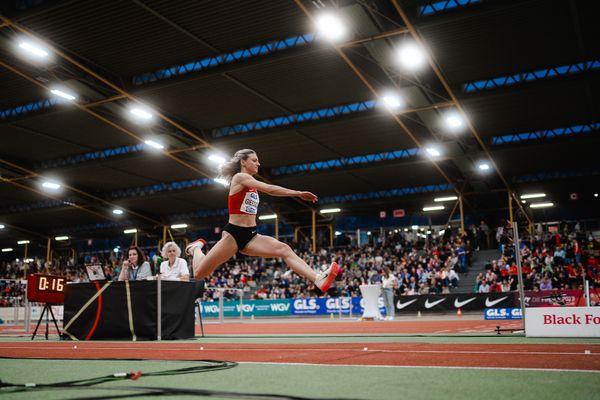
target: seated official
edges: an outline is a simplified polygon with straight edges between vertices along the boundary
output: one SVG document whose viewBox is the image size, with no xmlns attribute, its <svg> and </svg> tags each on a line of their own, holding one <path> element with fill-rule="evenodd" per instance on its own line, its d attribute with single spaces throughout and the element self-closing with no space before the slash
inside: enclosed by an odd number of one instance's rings
<svg viewBox="0 0 600 400">
<path fill-rule="evenodd" d="M 161 263 L 160 267 L 161 279 L 164 280 L 172 280 L 189 281 L 190 275 L 186 260 L 180 258 L 181 250 L 175 242 L 167 242 L 163 247 L 161 253 L 162 257 L 166 260 Z"/>
<path fill-rule="evenodd" d="M 152 276 L 151 268 L 149 262 L 145 258 L 143 251 L 138 246 L 131 246 L 127 252 L 127 259 L 123 261 L 122 267 L 118 279 L 120 281 L 126 281 L 145 280 Z"/>
</svg>

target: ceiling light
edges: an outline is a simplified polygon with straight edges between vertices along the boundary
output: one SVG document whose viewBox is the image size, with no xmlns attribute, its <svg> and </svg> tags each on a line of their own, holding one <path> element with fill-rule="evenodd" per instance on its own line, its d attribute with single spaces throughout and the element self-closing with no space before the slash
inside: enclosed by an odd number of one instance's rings
<svg viewBox="0 0 600 400">
<path fill-rule="evenodd" d="M 427 148 L 426 147 L 426 152 L 430 155 L 434 157 L 437 157 L 441 155 L 440 151 L 438 149 L 431 147 Z"/>
<path fill-rule="evenodd" d="M 421 48 L 416 45 L 411 43 L 412 44 L 407 44 L 401 47 L 398 52 L 398 60 L 402 66 L 406 68 L 411 70 L 415 70 L 419 68 L 425 64 L 426 60 L 425 53 Z"/>
<path fill-rule="evenodd" d="M 0 229 L 5 229 L 5 225 L 1 224 L 0 225 Z"/>
<path fill-rule="evenodd" d="M 404 232 L 408 232 L 410 230 L 408 228 L 404 228 Z"/>
<path fill-rule="evenodd" d="M 131 228 L 133 229 L 127 229 L 123 231 L 124 234 L 128 234 L 137 233 L 137 229 L 135 228 Z"/>
<path fill-rule="evenodd" d="M 526 204 L 527 203 L 526 200 L 521 200 L 521 203 Z"/>
<path fill-rule="evenodd" d="M 272 214 L 268 215 L 263 215 L 258 217 L 259 220 L 268 220 L 275 219 L 277 218 L 277 214 Z"/>
<path fill-rule="evenodd" d="M 533 208 L 545 208 L 554 206 L 554 203 L 550 202 L 545 202 L 543 203 L 534 203 L 530 204 L 530 207 Z"/>
<path fill-rule="evenodd" d="M 49 54 L 46 50 L 41 47 L 37 45 L 35 45 L 30 42 L 29 42 L 24 41 L 20 43 L 19 42 L 18 47 L 24 50 L 29 54 L 34 55 L 40 58 L 46 58 Z"/>
<path fill-rule="evenodd" d="M 446 197 L 442 197 L 436 198 L 435 197 L 434 202 L 440 202 L 453 201 L 458 199 L 458 197 L 456 196 L 448 196 Z"/>
<path fill-rule="evenodd" d="M 337 213 L 341 211 L 341 209 L 339 208 L 333 208 L 329 209 L 324 209 L 320 210 L 321 215 L 322 214 L 333 213 Z"/>
<path fill-rule="evenodd" d="M 342 232 L 338 231 L 335 231 L 335 236 L 339 236 L 342 235 Z"/>
<path fill-rule="evenodd" d="M 16 243 L 20 245 L 28 244 L 31 242 L 28 240 L 21 240 Z"/>
<path fill-rule="evenodd" d="M 598 193 L 594 193 L 594 197 L 598 197 L 600 195 Z"/>
<path fill-rule="evenodd" d="M 522 199 L 526 199 L 539 198 L 546 197 L 546 194 L 544 193 L 531 193 L 533 194 L 529 194 L 521 195 L 520 198 Z"/>
<path fill-rule="evenodd" d="M 134 107 L 130 109 L 130 113 L 139 119 L 144 120 L 149 120 L 153 118 L 153 114 L 143 109 Z"/>
<path fill-rule="evenodd" d="M 48 181 L 45 181 L 42 183 L 42 187 L 47 188 L 45 189 L 57 190 L 61 188 L 61 185 L 57 183 Z"/>
<path fill-rule="evenodd" d="M 462 116 L 455 112 L 451 112 L 446 115 L 445 120 L 447 127 L 451 130 L 457 130 L 463 126 L 464 125 L 464 121 L 462 117 Z"/>
<path fill-rule="evenodd" d="M 369 231 L 368 230 L 367 235 L 371 235 L 372 233 L 373 232 Z"/>
<path fill-rule="evenodd" d="M 119 209 L 113 209 L 112 212 L 113 214 L 117 215 L 121 215 L 125 212 L 123 210 Z"/>
<path fill-rule="evenodd" d="M 214 180 L 215 182 L 223 185 L 226 186 L 228 185 L 228 183 L 225 179 L 221 178 L 215 178 Z"/>
<path fill-rule="evenodd" d="M 488 163 L 484 162 L 483 162 L 478 165 L 479 170 L 486 171 L 490 169 L 490 165 Z"/>
<path fill-rule="evenodd" d="M 181 224 L 175 224 L 171 225 L 171 228 L 174 229 L 180 229 L 187 228 L 188 226 L 187 224 L 183 223 Z"/>
<path fill-rule="evenodd" d="M 62 91 L 58 89 L 54 89 L 50 90 L 50 92 L 55 95 L 60 97 L 71 101 L 76 99 L 76 96 L 73 95 L 69 93 Z"/>
<path fill-rule="evenodd" d="M 429 206 L 423 207 L 423 211 L 432 211 L 443 210 L 445 207 L 442 205 L 438 205 L 440 206 Z"/>
<path fill-rule="evenodd" d="M 319 32 L 326 38 L 332 41 L 338 41 L 345 37 L 347 31 L 345 25 L 342 21 L 337 15 L 329 13 L 324 13 L 315 18 L 316 26 Z"/>
<path fill-rule="evenodd" d="M 222 164 L 226 162 L 226 159 L 223 157 L 216 155 L 213 154 L 208 157 L 209 160 L 214 162 L 218 164 Z"/>
<path fill-rule="evenodd" d="M 160 143 L 156 142 L 152 140 L 145 140 L 145 144 L 156 149 L 160 149 L 158 150 L 164 149 L 164 145 Z"/>
<path fill-rule="evenodd" d="M 12 252 L 13 250 L 13 248 L 4 248 L 3 247 L 2 252 Z"/>
<path fill-rule="evenodd" d="M 59 241 L 64 241 L 69 239 L 69 236 L 58 236 L 54 238 L 56 239 L 54 240 Z"/>
<path fill-rule="evenodd" d="M 418 230 L 419 228 L 419 226 L 417 225 L 412 225 L 411 228 L 413 230 Z"/>
<path fill-rule="evenodd" d="M 382 100 L 383 102 L 388 108 L 393 110 L 402 107 L 404 103 L 403 102 L 401 98 L 397 95 L 393 93 L 390 93 L 383 95 Z"/>
</svg>

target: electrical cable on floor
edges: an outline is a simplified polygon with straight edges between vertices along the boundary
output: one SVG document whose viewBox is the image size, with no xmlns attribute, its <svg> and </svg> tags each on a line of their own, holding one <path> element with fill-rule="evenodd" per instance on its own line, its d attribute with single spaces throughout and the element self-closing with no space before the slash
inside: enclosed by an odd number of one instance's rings
<svg viewBox="0 0 600 400">
<path fill-rule="evenodd" d="M 34 389 L 59 388 L 77 388 L 95 385 L 102 383 L 127 379 L 136 380 L 143 376 L 164 376 L 188 374 L 206 372 L 229 369 L 239 365 L 235 362 L 212 360 L 196 360 L 203 365 L 196 365 L 191 367 L 169 370 L 142 373 L 141 371 L 135 372 L 117 372 L 109 375 L 78 380 L 59 382 L 49 384 L 35 383 L 31 383 L 17 384 L 0 381 L 0 389 L 6 392 L 8 388 L 14 389 L 10 392 L 15 392 L 26 391 Z"/>
<path fill-rule="evenodd" d="M 0 394 L 26 392 L 37 392 L 49 390 L 89 390 L 132 391 L 137 393 L 113 395 L 105 395 L 86 397 L 79 397 L 75 399 L 98 400 L 104 400 L 150 396 L 187 396 L 222 397 L 236 399 L 268 400 L 272 399 L 277 400 L 319 400 L 318 398 L 275 394 L 261 394 L 190 388 L 130 387 L 102 387 L 94 386 L 102 383 L 129 380 L 136 381 L 143 377 L 160 376 L 169 376 L 225 370 L 239 366 L 236 362 L 213 360 L 196 360 L 200 365 L 176 369 L 151 372 L 119 372 L 104 376 L 46 384 L 36 383 L 12 383 L 0 381 Z M 328 398 L 323 400 L 352 400 L 344 399 Z M 0 357 L 1 358 L 13 358 L 11 357 Z"/>
</svg>

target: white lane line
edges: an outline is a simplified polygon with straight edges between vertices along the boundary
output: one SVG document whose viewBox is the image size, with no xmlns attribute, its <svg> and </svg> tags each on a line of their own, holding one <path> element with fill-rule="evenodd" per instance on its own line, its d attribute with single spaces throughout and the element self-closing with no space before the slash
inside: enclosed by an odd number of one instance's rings
<svg viewBox="0 0 600 400">
<path fill-rule="evenodd" d="M 172 352 L 194 351 L 249 352 L 358 352 L 362 353 L 369 352 L 373 353 L 426 354 L 472 354 L 495 355 L 571 355 L 600 356 L 600 352 L 593 353 L 577 352 L 556 352 L 534 351 L 481 351 L 459 350 L 391 350 L 374 348 L 369 350 L 362 348 L 330 349 L 318 348 L 245 348 L 241 347 L 237 348 L 211 348 L 210 344 L 204 344 L 202 351 L 199 347 L 183 348 L 161 348 L 153 347 L 147 349 L 153 352 L 159 351 Z M 85 350 L 90 351 L 118 350 L 123 351 L 129 350 L 136 351 L 140 350 L 138 346 L 132 347 L 87 347 L 81 342 L 72 342 L 80 344 L 79 351 Z M 15 346 L 0 346 L 0 349 L 22 349 L 35 350 L 42 349 L 37 347 Z M 65 350 L 74 349 L 70 346 L 64 347 L 53 347 L 43 348 L 44 351 L 51 350 L 61 351 Z"/>
<path fill-rule="evenodd" d="M 316 366 L 339 367 L 377 368 L 419 368 L 452 369 L 488 370 L 495 371 L 499 370 L 516 371 L 532 371 L 555 372 L 573 372 L 596 373 L 600 373 L 599 370 L 560 369 L 538 368 L 508 367 L 488 367 L 448 366 L 426 365 L 364 365 L 342 364 L 323 364 L 301 363 L 293 363 L 257 362 L 238 362 L 238 364 L 267 365 L 278 365 L 301 366 Z"/>
</svg>

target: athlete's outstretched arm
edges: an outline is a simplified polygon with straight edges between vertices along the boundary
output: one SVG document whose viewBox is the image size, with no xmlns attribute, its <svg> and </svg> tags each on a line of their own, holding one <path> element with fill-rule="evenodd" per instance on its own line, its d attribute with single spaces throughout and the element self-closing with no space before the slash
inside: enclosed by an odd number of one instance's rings
<svg viewBox="0 0 600 400">
<path fill-rule="evenodd" d="M 314 194 L 307 191 L 301 191 L 289 189 L 284 187 L 265 183 L 257 180 L 249 174 L 245 173 L 237 173 L 234 177 L 235 182 L 246 187 L 255 188 L 259 191 L 266 193 L 272 196 L 281 197 L 299 197 L 307 201 L 318 202 L 318 197 Z"/>
</svg>

